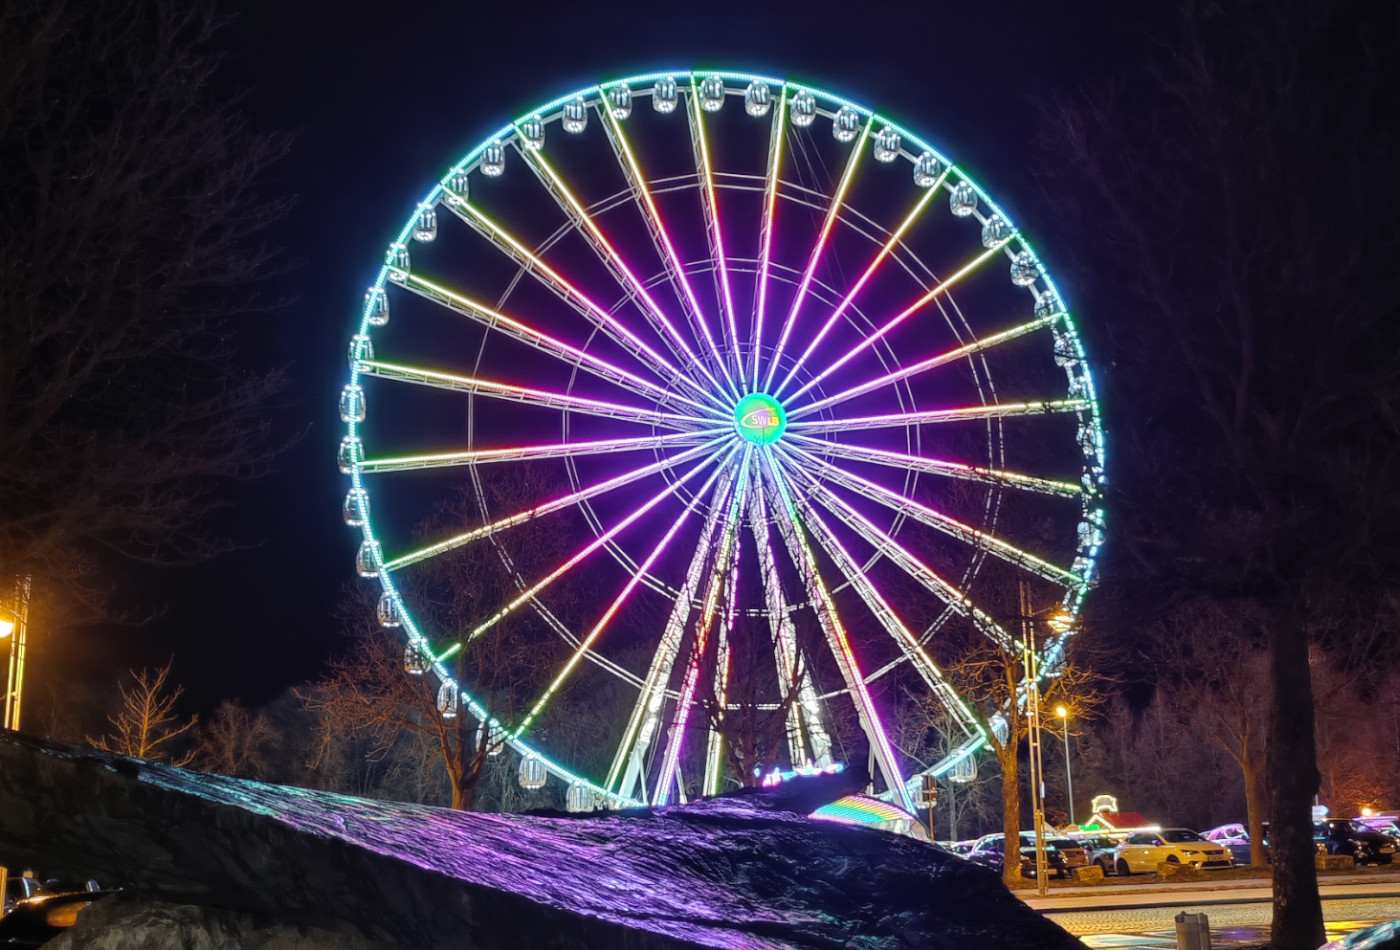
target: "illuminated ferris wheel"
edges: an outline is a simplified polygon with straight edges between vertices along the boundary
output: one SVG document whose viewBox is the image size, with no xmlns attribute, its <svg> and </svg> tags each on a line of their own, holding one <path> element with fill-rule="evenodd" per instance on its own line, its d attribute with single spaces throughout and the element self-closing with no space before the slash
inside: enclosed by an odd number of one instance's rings
<svg viewBox="0 0 1400 950">
<path fill-rule="evenodd" d="M 971 636 L 1011 645 L 1016 636 L 987 601 L 1013 583 L 1077 616 L 1102 538 L 1103 444 L 1092 378 L 1070 314 L 1033 247 L 977 183 L 925 141 L 886 117 L 810 85 L 741 73 L 696 71 L 636 76 L 594 85 L 531 110 L 472 149 L 419 203 L 388 252 L 350 345 L 339 467 L 350 477 L 345 520 L 363 533 L 357 570 L 381 583 L 380 621 L 403 632 L 408 668 L 438 679 L 440 709 L 473 715 L 505 737 L 536 784 L 549 774 L 569 785 L 569 807 L 669 802 L 722 788 L 727 716 L 749 707 L 781 715 L 784 768 L 825 767 L 861 748 L 883 793 L 908 805 L 919 774 L 955 771 L 985 742 L 981 728 L 940 668 L 940 645 Z M 554 519 L 587 526 L 552 568 L 516 577 L 516 591 L 468 631 L 431 630 L 405 579 L 465 545 L 496 545 L 507 558 L 512 532 Z M 539 637 L 540 684 L 532 701 L 508 718 L 492 710 L 480 684 L 454 678 L 448 652 L 485 636 L 506 616 L 525 616 Z M 892 739 L 902 704 L 941 705 L 949 739 L 933 764 L 907 762 Z M 427 539 L 411 531 L 420 505 L 452 483 L 473 485 L 480 517 Z M 552 744 L 550 717 L 604 695 L 593 765 Z M 524 465 L 556 472 L 555 489 L 510 511 L 492 509 L 480 485 Z M 591 601 L 561 613 L 550 597 L 568 583 Z M 1053 671 L 1068 633 L 1046 642 L 1041 662 Z"/>
</svg>

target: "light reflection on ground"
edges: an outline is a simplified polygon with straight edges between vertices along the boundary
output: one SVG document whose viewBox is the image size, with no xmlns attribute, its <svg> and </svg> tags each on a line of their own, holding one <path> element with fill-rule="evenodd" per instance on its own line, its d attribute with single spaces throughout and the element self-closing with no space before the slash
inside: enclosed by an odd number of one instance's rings
<svg viewBox="0 0 1400 950">
<path fill-rule="evenodd" d="M 1085 945 L 1093 950 L 1113 948 L 1176 948 L 1174 917 L 1182 911 L 1207 913 L 1211 927 L 1211 944 L 1214 949 L 1256 947 L 1267 942 L 1272 906 L 1267 902 L 1232 905 L 1208 905 L 1186 908 L 1157 908 L 1110 910 L 1052 914 L 1051 919 L 1071 933 L 1082 937 Z M 1333 940 L 1383 921 L 1400 918 L 1400 899 L 1369 899 L 1327 900 L 1323 905 L 1328 940 Z"/>
</svg>

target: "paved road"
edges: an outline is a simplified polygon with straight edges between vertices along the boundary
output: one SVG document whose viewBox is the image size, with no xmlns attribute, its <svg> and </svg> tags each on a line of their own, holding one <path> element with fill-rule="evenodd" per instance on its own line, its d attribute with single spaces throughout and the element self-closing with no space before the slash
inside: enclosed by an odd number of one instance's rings
<svg viewBox="0 0 1400 950">
<path fill-rule="evenodd" d="M 1043 898 L 1032 892 L 1020 892 L 1021 898 L 1072 933 L 1085 938 L 1085 945 L 1092 948 L 1176 948 L 1174 917 L 1183 911 L 1207 913 L 1211 928 L 1214 948 L 1257 946 L 1267 940 L 1272 897 L 1269 886 L 1257 881 L 1225 881 L 1204 883 L 1158 884 L 1119 884 L 1090 888 L 1060 889 Z M 1400 874 L 1331 880 L 1321 887 L 1330 940 L 1382 920 L 1400 919 Z"/>
</svg>

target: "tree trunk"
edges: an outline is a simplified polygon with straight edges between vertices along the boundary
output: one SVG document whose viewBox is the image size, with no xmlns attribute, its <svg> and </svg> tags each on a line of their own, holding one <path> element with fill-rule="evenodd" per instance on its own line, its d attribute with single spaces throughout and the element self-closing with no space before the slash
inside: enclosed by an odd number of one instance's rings
<svg viewBox="0 0 1400 950">
<path fill-rule="evenodd" d="M 1315 864 L 1311 809 L 1319 781 L 1315 746 L 1313 703 L 1307 637 L 1294 606 L 1285 604 L 1275 609 L 1270 629 L 1271 648 L 1272 714 L 1266 767 L 1272 791 L 1270 839 L 1274 869 L 1273 886 L 1272 945 L 1280 950 L 1313 950 L 1326 941 Z"/>
<path fill-rule="evenodd" d="M 1003 880 L 1009 887 L 1022 881 L 1020 842 L 1020 807 L 1017 744 L 995 749 L 1002 773 L 1003 830 L 1004 834 Z"/>
<path fill-rule="evenodd" d="M 1263 845 L 1264 833 L 1263 826 L 1265 819 L 1265 787 L 1263 769 L 1250 749 L 1246 754 L 1246 763 L 1242 769 L 1245 789 L 1247 829 L 1250 846 L 1250 865 L 1256 868 L 1265 868 L 1270 864 Z"/>
</svg>

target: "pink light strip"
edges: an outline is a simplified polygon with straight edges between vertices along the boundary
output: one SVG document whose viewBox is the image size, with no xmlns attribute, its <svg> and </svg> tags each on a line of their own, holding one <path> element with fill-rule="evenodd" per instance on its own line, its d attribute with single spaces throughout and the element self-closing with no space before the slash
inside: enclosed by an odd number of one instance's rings
<svg viewBox="0 0 1400 950">
<path fill-rule="evenodd" d="M 482 379 L 375 360 L 359 360 L 355 365 L 362 375 L 395 380 L 447 390 L 464 392 L 540 406 L 544 408 L 558 409 L 675 429 L 691 430 L 714 424 L 714 419 L 662 412 Z"/>
<path fill-rule="evenodd" d="M 1027 569 L 1053 582 L 1077 587 L 1081 582 L 1074 574 L 961 521 L 826 461 L 811 453 L 789 445 L 786 451 L 826 473 L 833 482 L 898 512 L 906 513 L 924 523 L 977 548 L 985 550 L 1007 562 Z"/>
<path fill-rule="evenodd" d="M 731 505 L 719 556 L 709 583 L 700 623 L 698 624 L 684 683 L 675 713 L 661 771 L 655 789 L 655 805 L 665 805 L 669 799 L 671 786 L 675 783 L 686 727 L 693 702 L 709 632 L 712 626 L 720 592 L 732 555 L 749 480 L 748 475 L 752 446 L 746 448 L 743 461 L 736 476 L 738 480 Z"/>
<path fill-rule="evenodd" d="M 672 541 L 683 525 L 699 504 L 701 496 L 708 492 L 725 469 L 725 464 L 721 463 L 701 487 L 642 563 L 632 574 L 625 586 L 573 653 L 561 671 L 513 732 L 511 737 L 518 738 L 527 730 L 567 679 L 587 652 L 600 637 L 608 625 Z M 664 494 L 670 494 L 679 484 L 668 489 Z"/>
<path fill-rule="evenodd" d="M 974 354 L 1048 326 L 1060 319 L 1062 315 L 1058 314 L 1033 320 L 1029 322 L 968 343 L 910 366 L 901 368 L 843 391 L 788 411 L 789 422 L 829 405 L 835 404 Z M 788 400 L 795 399 L 799 393 L 794 393 Z"/>
<path fill-rule="evenodd" d="M 820 576 L 815 558 L 806 539 L 794 500 L 782 471 L 777 455 L 766 450 L 763 457 L 775 488 L 783 503 L 790 527 L 790 553 L 813 594 L 814 607 L 820 602 L 821 607 L 817 612 L 832 647 L 832 652 L 842 670 L 847 686 L 861 711 L 890 791 L 899 795 L 907 809 L 914 809 L 888 737 L 865 683 L 860 667 L 829 591 Z"/>
<path fill-rule="evenodd" d="M 765 199 L 756 300 L 751 344 L 752 350 L 752 389 L 758 391 L 759 381 L 763 330 L 767 301 L 769 271 L 771 262 L 771 247 L 776 218 L 776 204 L 783 151 L 787 113 L 787 89 L 786 84 L 781 93 L 770 134 L 769 163 L 765 186 Z"/>
<path fill-rule="evenodd" d="M 667 498 L 675 494 L 685 483 L 707 467 L 715 463 L 717 457 L 716 453 L 704 459 L 697 465 L 668 485 L 582 548 L 559 566 L 473 629 L 467 638 L 468 642 L 480 636 L 519 607 L 529 601 L 553 582 L 605 545 Z"/>
<path fill-rule="evenodd" d="M 712 254 L 717 266 L 723 312 L 722 326 L 727 323 L 731 348 L 737 371 L 741 381 L 743 376 L 742 363 L 738 347 L 739 339 L 716 193 L 714 183 L 714 174 L 706 137 L 696 78 L 692 75 L 690 97 L 693 137 L 704 186 L 702 197 L 709 226 L 707 230 L 712 243 Z"/>
<path fill-rule="evenodd" d="M 1018 416 L 1081 412 L 1092 408 L 1091 401 L 1079 399 L 1067 399 L 1016 403 L 1004 403 L 946 409 L 916 411 L 890 414 L 796 422 L 789 425 L 789 431 L 806 433 L 847 431 L 922 424 L 933 424 Z"/>
<path fill-rule="evenodd" d="M 851 289 L 838 305 L 771 395 L 778 399 L 808 358 L 844 314 L 856 296 L 886 259 L 927 206 L 932 197 L 940 190 L 937 184 L 927 190 L 896 230 L 885 243 Z M 946 175 L 946 170 L 939 179 L 940 183 Z"/>
<path fill-rule="evenodd" d="M 821 453 L 838 457 L 888 466 L 904 471 L 914 471 L 987 483 L 1003 484 L 1013 488 L 1066 497 L 1083 497 L 1083 487 L 1077 483 L 1057 481 L 998 469 L 859 446 L 853 446 L 810 437 L 790 432 L 788 439 Z"/>
<path fill-rule="evenodd" d="M 381 570 L 389 572 L 439 555 L 453 549 L 604 493 L 712 452 L 731 439 L 721 438 L 677 455 L 608 479 L 562 497 L 444 540 L 384 563 Z"/>
<path fill-rule="evenodd" d="M 469 466 L 509 461 L 578 456 L 642 450 L 677 444 L 695 444 L 730 431 L 732 426 L 693 432 L 681 432 L 654 436 L 477 450 L 370 459 L 361 462 L 358 468 L 361 474 L 394 472 L 441 467 Z"/>
<path fill-rule="evenodd" d="M 685 403 L 702 412 L 722 417 L 726 414 L 715 404 L 703 404 L 620 368 L 587 352 L 531 327 L 494 309 L 416 275 L 406 274 L 406 286 L 423 296 L 475 320 L 490 329 L 497 329 L 566 362 L 574 362 L 592 374 L 634 392 L 640 389 L 640 393 L 663 402 L 673 400 Z M 663 378 L 670 380 L 677 378 L 679 371 L 663 361 L 662 366 Z"/>
<path fill-rule="evenodd" d="M 765 384 L 765 389 L 771 385 L 780 362 L 780 358 L 795 324 L 798 313 L 803 302 L 824 248 L 835 222 L 857 167 L 865 151 L 865 147 L 871 122 L 864 122 L 830 206 L 817 241 L 812 250 L 807 267 L 800 283 L 772 358 Z"/>
<path fill-rule="evenodd" d="M 948 290 L 992 256 L 1005 250 L 1003 244 L 986 250 L 912 304 L 873 333 L 865 337 L 834 363 L 809 380 L 788 398 L 794 399 L 806 392 L 857 355 L 876 343 L 911 315 Z"/>
<path fill-rule="evenodd" d="M 703 374 L 718 388 L 720 383 L 699 360 L 647 289 L 644 283 L 638 279 L 606 237 L 598 225 L 568 188 L 560 177 L 538 151 L 525 149 L 524 153 L 528 161 L 543 172 L 589 232 L 615 268 L 624 275 L 625 281 L 640 298 L 646 302 L 648 311 L 659 321 L 676 344 Z M 703 320 L 700 324 L 713 348 L 714 343 Z M 723 372 L 723 364 L 716 347 L 714 354 L 717 362 Z M 733 381 L 724 373 L 730 390 L 734 391 Z"/>
<path fill-rule="evenodd" d="M 493 243 L 504 244 L 508 254 L 523 263 L 574 307 L 601 327 L 609 327 L 615 332 L 608 335 L 636 354 L 645 354 L 654 369 L 662 370 L 666 379 L 677 379 L 708 399 L 714 399 L 714 393 L 700 386 L 688 377 L 680 374 L 676 367 L 634 334 L 606 310 L 586 295 L 478 209 L 467 203 L 460 203 L 451 207 L 480 233 Z"/>
</svg>

